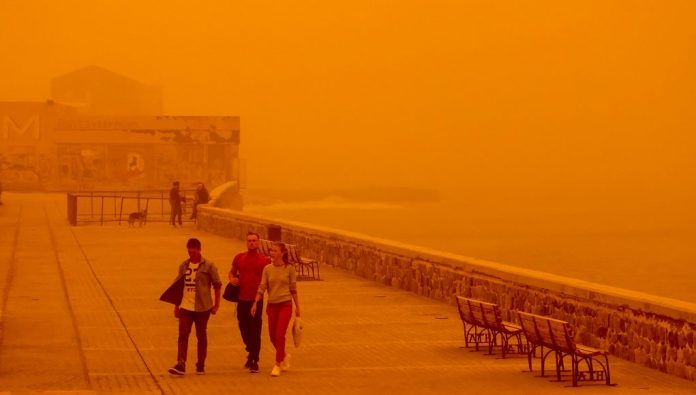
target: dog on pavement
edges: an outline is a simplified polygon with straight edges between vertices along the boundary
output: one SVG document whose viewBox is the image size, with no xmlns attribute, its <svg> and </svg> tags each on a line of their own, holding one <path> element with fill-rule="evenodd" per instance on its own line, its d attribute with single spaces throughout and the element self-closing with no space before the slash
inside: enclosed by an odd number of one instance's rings
<svg viewBox="0 0 696 395">
<path fill-rule="evenodd" d="M 141 211 L 137 212 L 133 212 L 129 214 L 129 217 L 128 221 L 129 227 L 134 227 L 135 222 L 138 222 L 140 227 L 142 227 L 145 223 L 146 225 L 147 217 L 147 208 Z"/>
</svg>

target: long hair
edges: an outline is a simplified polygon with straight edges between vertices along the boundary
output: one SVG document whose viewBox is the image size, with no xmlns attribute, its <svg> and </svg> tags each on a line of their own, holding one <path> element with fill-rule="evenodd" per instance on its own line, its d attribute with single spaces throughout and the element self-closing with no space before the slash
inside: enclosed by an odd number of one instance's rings
<svg viewBox="0 0 696 395">
<path fill-rule="evenodd" d="M 282 259 L 285 264 L 289 264 L 288 253 L 285 243 L 281 242 L 273 242 L 272 246 L 277 246 L 280 250 L 282 254 Z"/>
</svg>

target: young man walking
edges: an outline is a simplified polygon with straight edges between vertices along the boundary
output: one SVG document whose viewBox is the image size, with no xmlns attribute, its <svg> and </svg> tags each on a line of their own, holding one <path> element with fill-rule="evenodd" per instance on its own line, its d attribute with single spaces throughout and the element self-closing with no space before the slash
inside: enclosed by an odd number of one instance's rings
<svg viewBox="0 0 696 395">
<path fill-rule="evenodd" d="M 221 288 L 221 282 L 217 268 L 214 263 L 203 258 L 201 254 L 201 244 L 198 239 L 192 238 L 187 241 L 187 247 L 189 258 L 180 264 L 177 278 L 172 286 L 162 295 L 161 299 L 175 304 L 174 315 L 179 321 L 177 364 L 168 370 L 172 375 L 184 375 L 186 368 L 188 341 L 192 326 L 195 324 L 197 343 L 197 357 L 196 370 L 197 374 L 205 374 L 205 361 L 207 354 L 207 324 L 211 314 L 216 314 L 220 304 Z M 211 287 L 214 291 L 214 300 L 211 294 Z M 180 299 L 177 295 L 182 295 Z"/>
<path fill-rule="evenodd" d="M 239 301 L 237 307 L 237 319 L 242 338 L 248 353 L 246 362 L 244 366 L 249 369 L 250 373 L 256 373 L 260 370 L 258 365 L 261 343 L 262 321 L 262 314 L 251 315 L 251 311 L 261 279 L 264 267 L 270 263 L 270 259 L 259 252 L 259 237 L 258 233 L 248 232 L 246 240 L 248 251 L 237 254 L 232 263 L 231 269 L 228 275 L 230 284 L 240 286 Z M 258 309 L 263 310 L 263 299 L 258 304 Z"/>
</svg>

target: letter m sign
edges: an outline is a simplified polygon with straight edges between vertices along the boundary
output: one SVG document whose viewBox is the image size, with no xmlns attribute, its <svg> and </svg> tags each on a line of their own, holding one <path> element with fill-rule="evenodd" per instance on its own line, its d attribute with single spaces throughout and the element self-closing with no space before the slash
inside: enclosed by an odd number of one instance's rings
<svg viewBox="0 0 696 395">
<path fill-rule="evenodd" d="M 40 137 L 39 116 L 35 115 L 29 118 L 24 124 L 19 125 L 8 115 L 4 115 L 2 121 L 2 139 L 31 139 L 38 140 Z"/>
</svg>

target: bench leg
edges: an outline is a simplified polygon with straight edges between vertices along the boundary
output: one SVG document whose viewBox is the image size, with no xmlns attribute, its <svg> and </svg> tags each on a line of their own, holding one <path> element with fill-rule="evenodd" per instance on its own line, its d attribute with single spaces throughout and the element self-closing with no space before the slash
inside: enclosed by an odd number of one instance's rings
<svg viewBox="0 0 696 395">
<path fill-rule="evenodd" d="M 502 355 L 502 359 L 505 359 L 506 355 L 506 352 L 509 345 L 509 339 L 506 335 L 505 333 L 501 333 L 501 343 L 502 349 L 501 353 Z"/>
<path fill-rule="evenodd" d="M 574 386 L 577 386 L 580 381 L 605 381 L 606 385 L 612 386 L 609 366 L 608 355 L 603 355 L 604 361 L 588 356 L 573 356 L 575 363 L 575 371 L 573 372 L 574 382 Z M 580 371 L 580 363 L 584 360 L 587 365 L 588 369 L 587 371 Z M 595 369 L 595 363 L 602 369 Z"/>
<path fill-rule="evenodd" d="M 555 356 L 556 364 L 556 373 L 557 381 L 561 381 L 561 368 L 563 365 L 563 360 L 562 362 L 563 356 L 558 352 L 554 352 Z"/>
<path fill-rule="evenodd" d="M 516 353 L 521 354 L 526 353 L 526 349 L 525 347 L 526 343 L 523 343 L 520 334 L 511 334 L 513 335 L 506 334 L 502 334 L 506 336 L 504 340 L 504 349 L 502 357 L 504 359 L 508 353 L 513 352 L 516 348 Z M 511 343 L 511 339 L 515 338 L 515 343 Z"/>
<path fill-rule="evenodd" d="M 465 348 L 471 347 L 471 344 L 474 344 L 476 348 L 476 351 L 478 351 L 478 345 L 481 341 L 482 334 L 478 331 L 478 327 L 476 325 L 468 324 L 462 320 L 464 327 Z"/>
<path fill-rule="evenodd" d="M 513 352 L 513 346 L 516 346 L 517 352 L 521 355 L 525 350 L 521 338 L 519 334 L 510 334 L 501 332 L 502 352 L 502 359 L 505 359 L 507 354 L 510 352 Z M 510 341 L 513 337 L 516 341 L 516 344 Z"/>
<path fill-rule="evenodd" d="M 533 371 L 532 364 L 532 358 L 533 354 L 536 350 L 536 346 L 532 346 L 529 342 L 527 342 L 527 346 L 528 354 L 527 352 L 528 362 L 528 367 L 530 372 Z"/>
<path fill-rule="evenodd" d="M 497 337 L 498 333 L 491 331 L 491 342 L 490 340 L 488 346 L 488 351 L 487 355 L 492 355 L 493 353 L 493 348 L 496 343 L 495 339 L 497 339 Z"/>
<path fill-rule="evenodd" d="M 475 330 L 475 326 L 471 326 L 470 324 L 468 330 L 467 327 L 467 323 L 464 321 L 462 321 L 463 326 L 464 328 L 464 332 L 465 348 L 469 348 L 469 337 L 471 336 L 470 334 L 472 330 Z M 474 340 L 474 338 L 471 339 Z"/>
<path fill-rule="evenodd" d="M 604 366 L 606 373 L 606 379 L 605 381 L 606 385 L 612 385 L 610 379 L 610 368 L 609 366 L 608 355 L 604 355 L 606 365 Z"/>
<path fill-rule="evenodd" d="M 545 363 L 546 359 L 551 352 L 553 352 L 553 350 L 546 351 L 546 353 L 544 353 L 544 349 L 542 345 L 541 347 L 541 363 L 540 367 L 541 373 L 541 377 L 545 377 Z"/>
<path fill-rule="evenodd" d="M 572 386 L 577 388 L 578 384 L 578 377 L 579 371 L 578 373 L 579 368 L 578 366 L 579 364 L 578 357 L 574 355 L 573 354 L 571 359 L 572 361 L 571 371 L 572 375 Z"/>
</svg>

